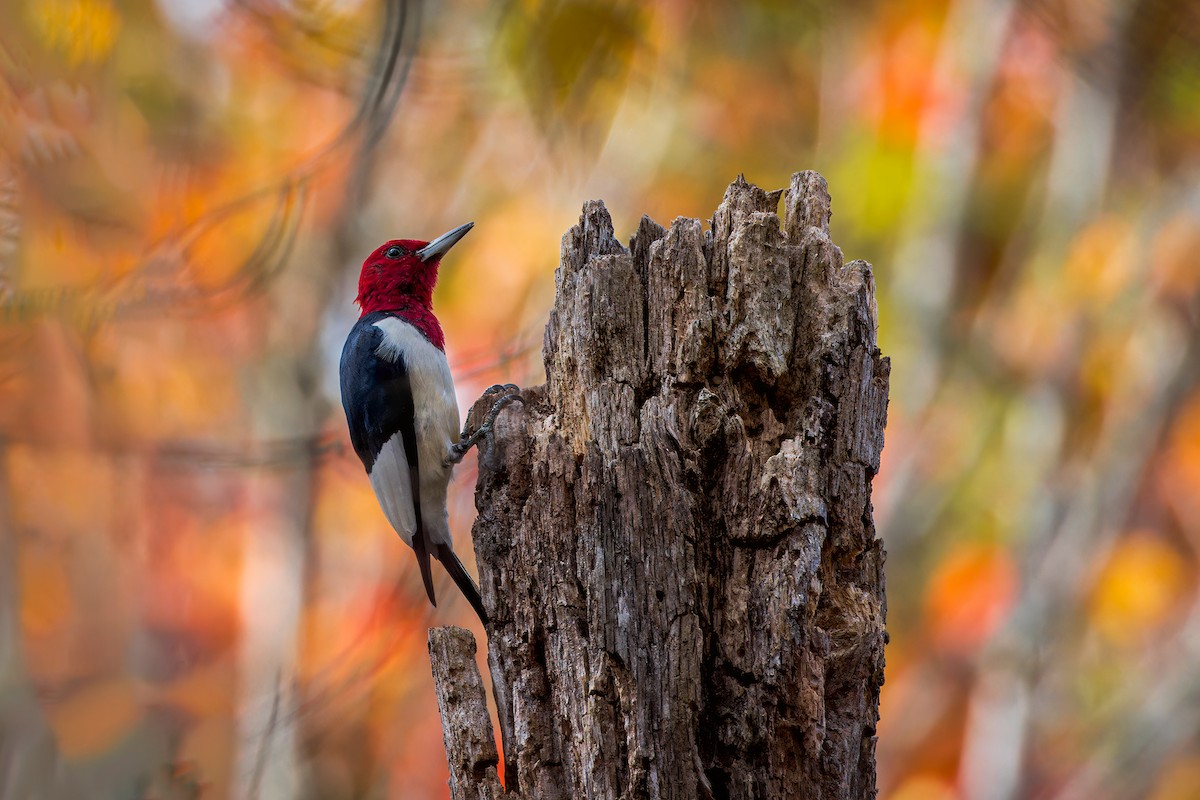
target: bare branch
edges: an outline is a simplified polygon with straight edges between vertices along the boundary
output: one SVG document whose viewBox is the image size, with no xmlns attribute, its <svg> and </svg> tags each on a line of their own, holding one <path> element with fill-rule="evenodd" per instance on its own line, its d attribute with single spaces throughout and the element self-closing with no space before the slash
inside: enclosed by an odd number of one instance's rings
<svg viewBox="0 0 1200 800">
<path fill-rule="evenodd" d="M 499 758 L 485 697 L 483 683 L 475 661 L 476 646 L 474 638 L 467 630 L 455 627 L 436 627 L 429 631 L 429 648 L 450 771 L 450 787 L 453 800 L 500 798 L 517 798 L 515 794 L 506 795 L 497 773 Z"/>
</svg>

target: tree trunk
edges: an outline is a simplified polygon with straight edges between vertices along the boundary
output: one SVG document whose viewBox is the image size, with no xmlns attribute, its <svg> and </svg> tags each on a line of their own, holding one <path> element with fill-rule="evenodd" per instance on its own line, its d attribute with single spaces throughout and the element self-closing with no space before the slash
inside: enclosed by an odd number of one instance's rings
<svg viewBox="0 0 1200 800">
<path fill-rule="evenodd" d="M 767 193 L 739 178 L 730 186 L 706 233 L 698 220 L 679 218 L 667 230 L 644 217 L 627 250 L 614 237 L 611 218 L 600 201 L 585 204 L 580 222 L 563 239 L 555 305 L 544 338 L 547 384 L 524 391 L 525 404 L 503 413 L 481 452 L 474 537 L 485 603 L 493 611 L 488 654 L 502 731 L 507 789 L 525 798 L 863 798 L 875 795 L 874 742 L 886 642 L 883 555 L 871 518 L 870 491 L 883 443 L 889 364 L 876 347 L 876 312 L 870 264 L 844 261 L 829 236 L 830 196 L 820 174 L 794 174 L 789 190 Z M 490 724 L 477 713 L 482 686 L 465 647 L 431 646 L 449 753 L 454 798 L 494 796 L 495 754 L 479 743 L 490 738 Z"/>
</svg>

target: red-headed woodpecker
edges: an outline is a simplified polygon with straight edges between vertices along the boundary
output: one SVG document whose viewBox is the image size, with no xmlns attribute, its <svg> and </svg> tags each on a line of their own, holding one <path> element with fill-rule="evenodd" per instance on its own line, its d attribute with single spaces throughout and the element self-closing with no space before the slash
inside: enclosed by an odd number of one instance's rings
<svg viewBox="0 0 1200 800">
<path fill-rule="evenodd" d="M 430 242 L 393 239 L 378 248 L 363 262 L 356 299 L 362 314 L 346 340 L 340 363 L 341 394 L 353 447 L 364 465 L 377 498 L 391 526 L 415 552 L 428 599 L 437 606 L 430 568 L 430 556 L 440 561 L 486 625 L 488 618 L 477 586 L 453 550 L 448 521 L 447 488 L 453 467 L 489 426 L 507 396 L 496 403 L 482 428 L 470 437 L 459 437 L 459 414 L 441 327 L 431 307 L 441 257 L 474 226 L 469 222 Z"/>
</svg>

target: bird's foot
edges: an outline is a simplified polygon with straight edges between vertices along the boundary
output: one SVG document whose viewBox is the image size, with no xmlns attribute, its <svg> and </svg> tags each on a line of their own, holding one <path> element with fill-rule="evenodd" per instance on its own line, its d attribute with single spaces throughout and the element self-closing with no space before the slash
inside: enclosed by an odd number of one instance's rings
<svg viewBox="0 0 1200 800">
<path fill-rule="evenodd" d="M 472 432 L 467 428 L 463 430 L 459 441 L 451 445 L 447 460 L 449 464 L 457 464 L 463 459 L 468 451 L 478 443 L 480 439 L 490 434 L 499 413 L 506 405 L 514 400 L 525 402 L 518 387 L 513 384 L 496 385 L 489 387 L 484 393 L 484 397 L 497 393 L 501 393 L 488 411 L 478 429 Z"/>
</svg>

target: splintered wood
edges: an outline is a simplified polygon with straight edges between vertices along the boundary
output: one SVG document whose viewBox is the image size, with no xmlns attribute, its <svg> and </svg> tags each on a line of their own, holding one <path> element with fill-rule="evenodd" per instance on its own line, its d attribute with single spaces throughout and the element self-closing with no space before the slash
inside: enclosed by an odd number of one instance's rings
<svg viewBox="0 0 1200 800">
<path fill-rule="evenodd" d="M 863 261 L 846 262 L 829 237 L 830 197 L 820 174 L 796 173 L 788 190 L 767 193 L 739 178 L 730 186 L 707 231 L 694 219 L 677 219 L 667 230 L 645 217 L 627 248 L 617 240 L 603 203 L 586 202 L 580 221 L 563 239 L 555 305 L 545 332 L 546 385 L 524 390 L 525 403 L 504 411 L 481 452 L 474 537 L 485 603 L 493 614 L 488 653 L 503 740 L 507 790 L 526 798 L 867 798 L 875 795 L 874 745 L 885 641 L 884 554 L 872 522 L 870 492 L 883 444 L 890 362 L 877 349 L 872 267 Z M 475 697 L 441 702 L 455 798 L 492 797 L 488 726 Z M 430 646 L 436 675 L 466 670 L 466 649 Z"/>
</svg>

